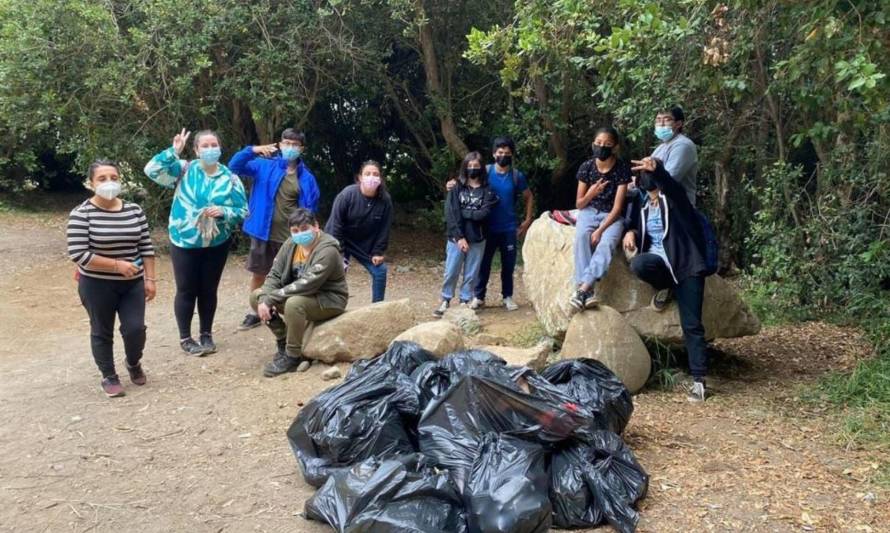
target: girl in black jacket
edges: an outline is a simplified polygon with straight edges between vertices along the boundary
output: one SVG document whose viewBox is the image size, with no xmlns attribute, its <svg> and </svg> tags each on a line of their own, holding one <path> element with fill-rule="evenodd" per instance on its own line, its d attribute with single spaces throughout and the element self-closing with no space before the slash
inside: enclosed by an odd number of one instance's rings
<svg viewBox="0 0 890 533">
<path fill-rule="evenodd" d="M 460 294 L 460 303 L 468 303 L 473 297 L 473 292 L 485 245 L 485 237 L 483 233 L 483 222 L 498 199 L 489 186 L 480 153 L 475 151 L 468 154 L 463 160 L 458 178 L 458 185 L 448 192 L 445 204 L 447 235 L 445 276 L 441 295 L 442 301 L 434 312 L 434 316 L 441 317 L 449 307 L 462 269 L 463 279 Z"/>
<path fill-rule="evenodd" d="M 646 158 L 641 161 L 633 161 L 634 171 L 638 171 L 637 186 L 646 192 L 645 196 L 636 195 L 630 210 L 630 219 L 623 243 L 624 249 L 630 254 L 641 252 L 631 260 L 630 267 L 634 274 L 654 287 L 658 291 L 653 298 L 653 307 L 660 311 L 666 307 L 671 291 L 676 294 L 681 324 L 694 382 L 689 394 L 690 401 L 702 401 L 706 398 L 705 380 L 707 361 L 702 312 L 706 267 L 705 256 L 705 240 L 700 221 L 682 186 L 667 173 L 661 161 L 651 158 Z"/>
</svg>

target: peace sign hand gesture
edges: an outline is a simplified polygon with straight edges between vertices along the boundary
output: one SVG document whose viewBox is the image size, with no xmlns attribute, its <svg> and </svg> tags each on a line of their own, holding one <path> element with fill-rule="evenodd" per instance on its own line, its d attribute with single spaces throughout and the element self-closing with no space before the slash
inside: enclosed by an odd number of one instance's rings
<svg viewBox="0 0 890 533">
<path fill-rule="evenodd" d="M 189 135 L 190 137 L 191 132 L 183 128 L 179 134 L 175 135 L 172 142 L 172 146 L 177 156 L 179 156 L 186 145 Z"/>
</svg>

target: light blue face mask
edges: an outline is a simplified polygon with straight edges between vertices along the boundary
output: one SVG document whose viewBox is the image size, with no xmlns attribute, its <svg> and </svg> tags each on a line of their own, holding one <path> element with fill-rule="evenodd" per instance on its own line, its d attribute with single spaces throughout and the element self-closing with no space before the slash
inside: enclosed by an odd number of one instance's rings
<svg viewBox="0 0 890 533">
<path fill-rule="evenodd" d="M 285 146 L 281 148 L 281 156 L 290 161 L 295 160 L 299 158 L 301 154 L 301 150 L 298 148 L 290 146 Z"/>
<path fill-rule="evenodd" d="M 672 138 L 674 134 L 672 127 L 668 126 L 656 126 L 654 129 L 654 133 L 657 138 L 663 142 L 665 142 Z"/>
<path fill-rule="evenodd" d="M 221 149 L 218 147 L 209 147 L 201 150 L 199 158 L 206 164 L 210 165 L 215 164 L 219 161 L 221 154 Z"/>
<path fill-rule="evenodd" d="M 291 234 L 292 240 L 296 245 L 301 246 L 308 246 L 314 241 L 315 237 L 315 232 L 311 230 L 304 231 Z"/>
</svg>

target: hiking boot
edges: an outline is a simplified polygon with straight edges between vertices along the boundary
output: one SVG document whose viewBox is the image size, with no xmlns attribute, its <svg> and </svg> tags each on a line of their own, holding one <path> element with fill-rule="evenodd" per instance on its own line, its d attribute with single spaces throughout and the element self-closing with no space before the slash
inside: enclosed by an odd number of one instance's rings
<svg viewBox="0 0 890 533">
<path fill-rule="evenodd" d="M 131 367 L 128 363 L 127 368 L 132 383 L 139 386 L 145 385 L 147 381 L 146 376 L 140 364 Z"/>
<path fill-rule="evenodd" d="M 696 403 L 704 402 L 708 396 L 708 393 L 704 381 L 694 381 L 691 388 L 689 390 L 687 397 L 688 401 Z"/>
<path fill-rule="evenodd" d="M 469 303 L 469 308 L 473 310 L 476 310 L 484 307 L 484 300 L 479 299 L 474 297 Z"/>
<path fill-rule="evenodd" d="M 254 314 L 247 314 L 242 322 L 237 329 L 241 331 L 252 329 L 262 324 L 262 322 L 258 315 Z"/>
<path fill-rule="evenodd" d="M 512 297 L 505 297 L 503 300 L 503 304 L 507 311 L 515 311 L 519 309 L 519 306 L 513 301 Z"/>
<path fill-rule="evenodd" d="M 650 305 L 653 309 L 659 312 L 663 311 L 667 307 L 671 300 L 673 295 L 673 290 L 669 288 L 656 291 L 652 298 Z"/>
<path fill-rule="evenodd" d="M 448 309 L 450 305 L 449 301 L 443 299 L 439 306 L 433 311 L 433 315 L 438 318 L 442 317 Z"/>
<path fill-rule="evenodd" d="M 202 333 L 200 336 L 200 344 L 203 349 L 205 354 L 209 354 L 216 353 L 217 347 L 213 341 L 212 335 L 209 333 Z"/>
<path fill-rule="evenodd" d="M 273 360 L 265 365 L 263 371 L 263 375 L 266 377 L 274 377 L 289 372 L 297 371 L 299 365 L 305 361 L 301 358 L 293 358 L 284 353 L 276 353 L 276 354 Z"/>
<path fill-rule="evenodd" d="M 101 386 L 107 397 L 111 398 L 124 396 L 125 392 L 117 375 L 113 375 L 102 379 Z"/>
<path fill-rule="evenodd" d="M 199 357 L 205 356 L 205 348 L 201 345 L 196 342 L 193 338 L 190 337 L 180 341 L 181 348 L 189 355 Z"/>
</svg>

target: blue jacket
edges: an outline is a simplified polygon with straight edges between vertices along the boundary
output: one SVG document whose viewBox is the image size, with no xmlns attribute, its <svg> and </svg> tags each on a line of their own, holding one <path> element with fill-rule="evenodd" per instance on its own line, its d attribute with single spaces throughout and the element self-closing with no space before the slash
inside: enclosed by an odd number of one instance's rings
<svg viewBox="0 0 890 533">
<path fill-rule="evenodd" d="M 249 202 L 249 213 L 243 225 L 243 231 L 250 236 L 264 241 L 269 239 L 274 211 L 274 204 L 278 189 L 287 171 L 288 162 L 284 157 L 262 158 L 253 152 L 253 146 L 249 145 L 233 155 L 228 165 L 229 169 L 243 178 L 252 180 Z M 301 159 L 298 164 L 297 173 L 300 189 L 298 202 L 299 206 L 317 212 L 320 193 L 315 177 Z"/>
</svg>

